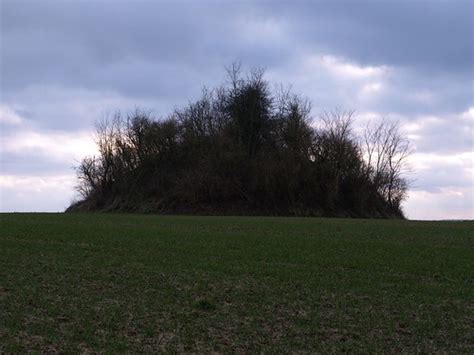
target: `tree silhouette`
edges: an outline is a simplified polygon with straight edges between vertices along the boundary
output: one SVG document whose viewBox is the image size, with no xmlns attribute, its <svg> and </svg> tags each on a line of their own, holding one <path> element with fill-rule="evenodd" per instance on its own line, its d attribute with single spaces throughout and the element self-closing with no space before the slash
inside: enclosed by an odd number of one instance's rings
<svg viewBox="0 0 474 355">
<path fill-rule="evenodd" d="M 352 130 L 354 111 L 337 111 L 325 112 L 316 120 L 311 115 L 311 106 L 308 101 L 281 88 L 272 94 L 262 70 L 254 70 L 244 77 L 239 66 L 234 65 L 228 69 L 228 82 L 213 90 L 204 89 L 200 99 L 160 120 L 153 119 L 149 113 L 138 110 L 126 116 L 117 113 L 112 119 L 103 119 L 97 126 L 98 156 L 85 158 L 77 168 L 78 187 L 83 199 L 69 207 L 67 211 L 86 211 L 90 210 L 171 213 L 304 215 L 368 217 L 403 217 L 400 205 L 405 196 L 408 184 L 404 176 L 410 148 L 408 141 L 401 134 L 397 124 L 386 120 L 375 126 L 369 125 L 361 137 L 357 137 Z"/>
</svg>

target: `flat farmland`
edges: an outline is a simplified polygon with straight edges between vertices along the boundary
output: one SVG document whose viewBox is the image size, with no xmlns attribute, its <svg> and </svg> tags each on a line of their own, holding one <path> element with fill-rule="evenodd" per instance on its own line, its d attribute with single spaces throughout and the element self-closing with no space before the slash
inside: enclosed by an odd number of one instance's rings
<svg viewBox="0 0 474 355">
<path fill-rule="evenodd" d="M 474 222 L 432 222 L 385 220 L 261 217 L 218 217 L 109 214 L 18 214 L 0 214 L 0 352 L 154 352 L 343 352 L 429 352 L 474 353 Z"/>
</svg>

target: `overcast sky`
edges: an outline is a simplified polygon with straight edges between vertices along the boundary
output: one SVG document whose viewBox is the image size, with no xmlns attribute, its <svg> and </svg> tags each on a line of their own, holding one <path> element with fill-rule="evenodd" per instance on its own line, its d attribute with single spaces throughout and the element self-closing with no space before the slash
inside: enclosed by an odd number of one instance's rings
<svg viewBox="0 0 474 355">
<path fill-rule="evenodd" d="M 411 159 L 413 185 L 403 208 L 410 219 L 474 219 L 474 146 L 473 1 L 441 0 L 421 1 L 202 1 L 0 0 L 1 21 L 0 160 L 0 211 L 62 211 L 74 198 L 75 173 L 72 167 L 84 156 L 94 153 L 93 133 L 95 120 L 118 110 L 127 111 L 140 107 L 151 110 L 160 117 L 198 97 L 203 86 L 213 87 L 221 83 L 225 76 L 224 67 L 238 60 L 247 68 L 265 67 L 268 81 L 291 86 L 295 92 L 311 99 L 315 118 L 323 109 L 356 109 L 356 125 L 363 126 L 368 121 L 386 117 L 400 122 L 416 150 Z"/>
</svg>

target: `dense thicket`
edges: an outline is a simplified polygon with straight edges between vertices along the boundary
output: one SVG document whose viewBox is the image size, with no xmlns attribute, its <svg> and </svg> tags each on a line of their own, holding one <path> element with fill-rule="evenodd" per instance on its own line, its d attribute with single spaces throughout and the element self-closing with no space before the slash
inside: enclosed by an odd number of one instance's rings
<svg viewBox="0 0 474 355">
<path fill-rule="evenodd" d="M 400 206 L 407 188 L 406 180 L 402 176 L 409 143 L 399 134 L 397 125 L 386 121 L 368 129 L 358 138 L 352 130 L 352 113 L 338 111 L 324 114 L 316 120 L 311 119 L 310 103 L 287 91 L 271 92 L 262 71 L 256 70 L 243 78 L 235 66 L 229 71 L 229 79 L 226 85 L 212 91 L 205 90 L 199 100 L 161 120 L 155 120 L 147 113 L 138 110 L 125 118 L 119 114 L 112 119 L 102 121 L 97 128 L 98 156 L 85 158 L 77 169 L 82 200 L 71 205 L 67 211 L 126 211 L 172 213 L 310 215 L 367 217 L 403 217 Z"/>
</svg>

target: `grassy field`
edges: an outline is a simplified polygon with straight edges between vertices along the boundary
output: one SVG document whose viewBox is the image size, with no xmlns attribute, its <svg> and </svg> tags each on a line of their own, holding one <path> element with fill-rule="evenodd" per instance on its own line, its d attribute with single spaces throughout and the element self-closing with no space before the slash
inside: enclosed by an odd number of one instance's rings
<svg viewBox="0 0 474 355">
<path fill-rule="evenodd" d="M 163 351 L 194 352 L 264 351 L 273 352 L 303 351 L 316 352 L 427 352 L 474 353 L 474 222 L 427 222 L 303 218 L 218 217 L 188 217 L 137 215 L 64 214 L 0 214 L 0 352 L 38 351 L 53 352 L 112 352 Z"/>
</svg>

